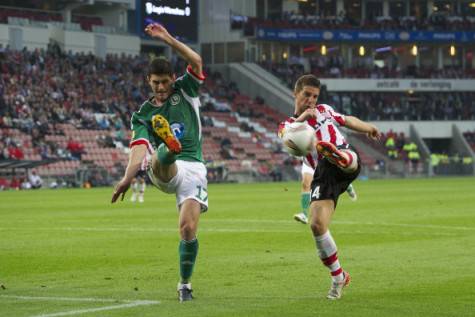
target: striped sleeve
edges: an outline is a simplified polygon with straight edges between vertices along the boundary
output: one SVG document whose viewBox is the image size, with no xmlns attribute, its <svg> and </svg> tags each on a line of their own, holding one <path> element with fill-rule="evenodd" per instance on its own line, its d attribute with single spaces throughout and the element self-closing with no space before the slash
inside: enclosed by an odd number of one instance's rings
<svg viewBox="0 0 475 317">
<path fill-rule="evenodd" d="M 342 114 L 337 112 L 330 106 L 326 104 L 324 104 L 320 106 L 323 106 L 324 108 L 326 113 L 328 113 L 331 117 L 334 122 L 341 126 L 345 126 L 346 124 L 346 122 L 345 115 Z"/>
<path fill-rule="evenodd" d="M 284 121 L 279 124 L 278 129 L 278 133 L 277 133 L 280 138 L 282 138 L 284 133 L 284 131 L 287 125 L 295 121 L 295 118 L 291 117 L 289 117 Z"/>
</svg>

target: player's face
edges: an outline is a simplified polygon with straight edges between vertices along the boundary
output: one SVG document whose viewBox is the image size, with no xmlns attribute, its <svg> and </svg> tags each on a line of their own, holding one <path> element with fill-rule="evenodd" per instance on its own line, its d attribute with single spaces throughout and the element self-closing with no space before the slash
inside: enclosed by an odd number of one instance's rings
<svg viewBox="0 0 475 317">
<path fill-rule="evenodd" d="M 148 77 L 148 81 L 151 88 L 154 94 L 156 100 L 163 102 L 170 96 L 173 90 L 173 84 L 175 80 L 175 76 L 165 75 L 159 75 L 153 74 Z"/>
<path fill-rule="evenodd" d="M 295 100 L 295 108 L 296 114 L 300 115 L 302 113 L 307 109 L 311 107 L 315 107 L 320 93 L 320 88 L 319 88 L 312 86 L 303 86 L 303 87 L 300 91 L 296 92 L 294 92 Z"/>
</svg>

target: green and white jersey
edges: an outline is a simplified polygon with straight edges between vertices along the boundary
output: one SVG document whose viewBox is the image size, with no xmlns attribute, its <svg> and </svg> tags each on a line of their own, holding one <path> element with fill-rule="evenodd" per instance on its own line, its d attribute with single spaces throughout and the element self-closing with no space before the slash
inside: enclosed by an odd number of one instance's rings
<svg viewBox="0 0 475 317">
<path fill-rule="evenodd" d="M 130 147 L 140 144 L 145 144 L 151 155 L 162 142 L 153 132 L 151 120 L 154 115 L 159 114 L 163 116 L 167 119 L 174 134 L 180 141 L 182 145 L 182 152 L 175 157 L 179 160 L 203 162 L 202 147 L 202 133 L 200 117 L 200 102 L 198 92 L 200 85 L 204 82 L 204 77 L 194 73 L 190 66 L 188 66 L 185 74 L 177 79 L 173 86 L 173 92 L 165 102 L 160 107 L 153 104 L 151 99 L 144 102 L 138 111 L 133 113 L 131 121 L 132 136 L 130 144 Z"/>
</svg>

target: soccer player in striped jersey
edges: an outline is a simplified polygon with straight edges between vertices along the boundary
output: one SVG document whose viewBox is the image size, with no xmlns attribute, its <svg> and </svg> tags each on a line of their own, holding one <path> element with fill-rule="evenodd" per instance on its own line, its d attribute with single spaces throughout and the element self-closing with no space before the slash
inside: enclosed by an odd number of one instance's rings
<svg viewBox="0 0 475 317">
<path fill-rule="evenodd" d="M 192 290 L 190 281 L 198 251 L 198 241 L 196 235 L 200 214 L 208 209 L 208 202 L 206 168 L 203 162 L 201 125 L 200 120 L 200 103 L 198 90 L 205 78 L 202 73 L 202 61 L 200 56 L 190 48 L 170 35 L 164 27 L 158 24 L 149 24 L 145 30 L 151 37 L 161 40 L 187 61 L 189 65 L 184 76 L 176 78 L 172 66 L 169 61 L 159 58 L 153 60 L 150 65 L 147 80 L 153 92 L 153 97 L 145 101 L 138 111 L 134 112 L 131 119 L 132 129 L 131 151 L 125 174 L 115 188 L 112 198 L 112 203 L 125 194 L 138 170 L 147 165 L 147 154 L 152 156 L 151 164 L 148 164 L 147 173 L 152 183 L 163 192 L 176 194 L 176 202 L 179 213 L 179 231 L 181 239 L 179 243 L 179 257 L 180 279 L 177 289 L 180 302 L 192 300 Z"/>
<path fill-rule="evenodd" d="M 335 111 L 331 106 L 324 104 L 317 104 L 321 86 L 318 78 L 313 75 L 304 75 L 297 80 L 294 90 L 295 113 L 299 115 L 286 121 L 280 125 L 279 129 L 284 129 L 285 125 L 294 122 L 306 122 L 316 129 L 317 140 L 316 149 L 318 154 L 316 163 L 311 155 L 305 158 L 311 166 L 315 166 L 311 188 L 310 204 L 311 218 L 311 230 L 315 240 L 318 254 L 323 264 L 329 269 L 332 280 L 331 287 L 327 295 L 327 299 L 337 299 L 341 297 L 343 288 L 350 283 L 350 275 L 342 269 L 337 254 L 337 246 L 329 230 L 329 226 L 337 204 L 338 198 L 358 176 L 361 168 L 361 164 L 358 153 L 346 140 L 337 126 L 344 126 L 350 129 L 366 134 L 371 138 L 377 140 L 381 136 L 378 128 L 372 124 L 363 121 L 353 116 L 346 116 Z"/>
<path fill-rule="evenodd" d="M 132 191 L 131 202 L 135 202 L 138 200 L 139 204 L 144 202 L 144 194 L 146 187 L 146 183 L 145 179 L 146 175 L 144 170 L 139 170 L 139 171 L 135 177 L 132 181 L 131 185 Z"/>
</svg>

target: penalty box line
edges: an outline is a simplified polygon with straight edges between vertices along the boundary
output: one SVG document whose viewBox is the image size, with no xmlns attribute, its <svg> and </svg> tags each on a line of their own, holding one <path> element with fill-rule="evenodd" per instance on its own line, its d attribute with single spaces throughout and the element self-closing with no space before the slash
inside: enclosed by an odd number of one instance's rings
<svg viewBox="0 0 475 317">
<path fill-rule="evenodd" d="M 92 308 L 79 309 L 61 312 L 45 314 L 35 315 L 31 317 L 50 317 L 69 316 L 82 314 L 87 313 L 103 311 L 137 307 L 142 306 L 155 305 L 160 304 L 160 301 L 148 300 L 120 300 L 112 299 L 90 298 L 81 298 L 59 297 L 44 297 L 26 296 L 4 295 L 0 295 L 0 298 L 8 298 L 22 300 L 29 300 L 52 301 L 61 301 L 84 302 L 92 302 L 109 303 L 113 302 L 119 304 L 100 307 Z"/>
</svg>

